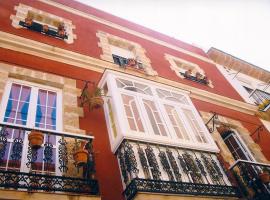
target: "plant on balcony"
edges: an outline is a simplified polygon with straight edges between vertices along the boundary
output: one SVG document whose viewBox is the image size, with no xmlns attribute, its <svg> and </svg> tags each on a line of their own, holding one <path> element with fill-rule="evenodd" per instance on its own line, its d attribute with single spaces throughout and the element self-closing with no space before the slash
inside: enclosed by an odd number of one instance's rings
<svg viewBox="0 0 270 200">
<path fill-rule="evenodd" d="M 269 172 L 265 167 L 261 173 L 259 173 L 259 177 L 262 182 L 262 183 L 267 184 L 270 182 L 270 176 Z"/>
<path fill-rule="evenodd" d="M 33 23 L 33 21 L 32 17 L 29 17 L 25 18 L 25 24 L 27 27 L 31 27 Z"/>
<path fill-rule="evenodd" d="M 75 165 L 78 167 L 80 167 L 86 164 L 88 160 L 88 152 L 85 148 L 84 150 L 85 143 L 81 141 L 82 142 L 77 142 L 76 140 L 75 145 L 75 147 L 73 155 L 73 158 L 75 162 Z"/>
<path fill-rule="evenodd" d="M 65 38 L 66 34 L 65 27 L 63 23 L 61 23 L 60 25 L 59 23 L 58 30 L 58 34 L 61 38 Z"/>
<path fill-rule="evenodd" d="M 35 149 L 39 149 L 43 143 L 44 141 L 44 136 L 42 132 L 34 130 L 32 130 L 28 136 L 29 143 L 31 147 Z"/>
</svg>

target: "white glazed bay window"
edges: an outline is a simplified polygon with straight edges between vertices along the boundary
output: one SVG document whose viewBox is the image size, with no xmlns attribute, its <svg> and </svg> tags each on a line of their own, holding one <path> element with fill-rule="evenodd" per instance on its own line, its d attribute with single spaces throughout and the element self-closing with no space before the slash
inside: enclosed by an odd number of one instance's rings
<svg viewBox="0 0 270 200">
<path fill-rule="evenodd" d="M 1 122 L 16 125 L 23 127 L 37 128 L 40 129 L 62 131 L 62 124 L 61 91 L 58 89 L 27 82 L 25 81 L 10 79 L 7 83 L 1 106 Z M 28 172 L 29 168 L 26 166 L 28 159 L 27 160 L 28 142 L 28 135 L 24 130 L 8 128 L 6 131 L 7 133 L 7 147 L 0 166 L 0 169 L 9 170 L 15 170 L 24 172 Z M 53 145 L 53 152 L 52 161 L 46 170 L 52 173 L 57 173 L 58 170 L 56 156 L 56 150 L 58 143 L 58 136 L 52 135 L 44 135 L 44 143 L 48 142 Z M 35 171 L 42 173 L 45 169 L 44 160 L 44 146 L 37 151 L 37 158 Z M 14 151 L 16 140 L 21 140 L 23 144 L 20 157 L 21 162 L 13 163 Z"/>
<path fill-rule="evenodd" d="M 142 79 L 116 72 L 106 71 L 100 83 L 100 87 L 106 87 L 108 90 L 108 98 L 104 106 L 106 114 L 106 120 L 112 148 L 114 152 L 123 139 L 136 140 L 164 145 L 174 146 L 215 152 L 219 152 L 215 144 L 198 113 L 191 101 L 187 92 Z"/>
</svg>

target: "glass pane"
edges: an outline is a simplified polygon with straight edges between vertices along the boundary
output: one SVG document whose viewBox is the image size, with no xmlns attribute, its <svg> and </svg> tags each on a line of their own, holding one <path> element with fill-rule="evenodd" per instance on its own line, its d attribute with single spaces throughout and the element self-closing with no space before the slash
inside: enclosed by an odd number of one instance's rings
<svg viewBox="0 0 270 200">
<path fill-rule="evenodd" d="M 194 134 L 198 142 L 207 143 L 207 141 L 205 137 L 204 133 L 201 128 L 197 120 L 196 120 L 194 115 L 191 110 L 183 109 L 185 115 L 188 120 L 190 127 L 191 127 Z"/>
<path fill-rule="evenodd" d="M 38 97 L 37 108 L 36 113 L 35 126 L 41 128 L 51 129 L 55 130 L 56 128 L 56 102 L 57 96 L 55 92 L 54 92 L 43 90 L 40 89 L 38 92 Z"/>
<path fill-rule="evenodd" d="M 154 130 L 154 134 L 159 135 L 161 135 L 166 136 L 167 134 L 162 121 L 159 113 L 156 107 L 156 106 L 153 101 L 147 100 L 143 100 L 144 104 L 146 110 L 150 121 L 153 129 Z"/>
<path fill-rule="evenodd" d="M 4 122 L 15 123 L 23 125 L 26 125 L 26 122 L 28 114 L 29 104 L 31 89 L 30 87 L 24 86 L 17 84 L 12 84 L 10 93 L 8 101 L 5 112 Z"/>
<path fill-rule="evenodd" d="M 135 98 L 132 96 L 130 96 L 122 94 L 122 98 L 124 105 L 126 117 L 128 118 L 129 126 L 131 130 L 137 131 L 144 132 L 144 129 L 142 124 L 141 119 L 137 106 L 135 102 Z"/>
</svg>

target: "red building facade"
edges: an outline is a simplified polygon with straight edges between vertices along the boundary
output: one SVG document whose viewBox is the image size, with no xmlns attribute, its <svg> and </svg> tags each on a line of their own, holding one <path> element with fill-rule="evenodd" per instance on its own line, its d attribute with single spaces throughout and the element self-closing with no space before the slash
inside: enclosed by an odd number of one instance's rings
<svg viewBox="0 0 270 200">
<path fill-rule="evenodd" d="M 90 188 L 92 196 L 83 196 L 85 191 L 74 191 L 81 198 L 112 200 L 129 199 L 162 199 L 167 197 L 164 193 L 172 194 L 174 199 L 191 198 L 184 195 L 191 194 L 202 196 L 204 192 L 197 193 L 187 189 L 176 192 L 172 190 L 162 192 L 161 185 L 149 186 L 150 182 L 144 182 L 154 191 L 132 190 L 131 184 L 136 184 L 135 180 L 154 180 L 161 184 L 168 184 L 167 180 L 175 183 L 188 182 L 195 184 L 204 184 L 208 192 L 213 185 L 219 185 L 217 191 L 229 192 L 215 194 L 210 192 L 205 198 L 225 198 L 232 195 L 236 199 L 239 194 L 232 185 L 236 179 L 227 178 L 225 171 L 221 172 L 214 167 L 232 166 L 237 159 L 243 159 L 233 147 L 229 147 L 226 139 L 216 128 L 224 126 L 230 129 L 226 137 L 230 136 L 234 129 L 244 144 L 252 158 L 251 162 L 267 163 L 270 157 L 269 134 L 267 130 L 256 130 L 262 123 L 255 114 L 257 110 L 256 106 L 246 103 L 219 71 L 213 62 L 202 49 L 193 46 L 74 1 L 47 1 L 12 0 L 0 2 L 0 50 L 1 94 L 2 102 L 1 113 L 2 127 L 12 128 L 11 125 L 36 129 L 43 128 L 47 135 L 58 131 L 56 137 L 62 137 L 60 132 L 73 133 L 75 140 L 75 145 L 86 148 L 86 142 L 77 145 L 76 134 L 86 136 L 80 140 L 91 140 L 93 145 L 88 156 L 88 165 L 80 166 L 75 162 L 79 172 L 76 176 L 81 175 L 98 181 L 99 193 Z M 12 99 L 11 95 L 15 86 L 23 88 L 32 83 L 31 88 L 38 88 L 38 100 L 41 91 L 47 91 L 48 99 L 52 87 L 57 91 L 56 117 L 51 113 L 51 124 L 45 124 L 42 128 L 40 120 L 37 127 L 37 112 L 33 114 L 34 124 L 30 126 L 29 113 L 25 122 L 9 121 L 8 106 L 10 101 L 27 102 L 38 110 L 40 105 L 42 114 L 43 103 L 31 104 L 32 94 L 29 100 Z M 81 105 L 82 91 L 91 91 L 97 85 L 104 90 L 104 107 L 92 110 L 86 105 Z M 177 159 L 176 151 L 188 166 L 188 158 L 184 157 L 186 151 L 193 152 L 191 161 L 198 172 L 203 172 L 196 160 L 197 156 L 202 160 L 206 173 L 198 178 L 187 169 L 177 160 L 175 166 L 172 158 Z M 151 146 L 158 162 L 160 176 L 154 177 L 154 167 L 147 156 L 147 145 Z M 3 154 L 1 170 L 13 171 L 6 160 L 11 160 L 11 154 Z M 146 154 L 147 165 L 143 165 L 141 155 L 137 152 L 140 146 Z M 207 162 L 219 176 L 216 181 L 207 170 Z M 1 149 L 11 153 L 15 138 L 8 138 L 12 145 Z M 95 163 L 95 168 L 87 177 L 86 173 L 90 164 Z M 40 182 L 40 186 L 31 190 L 44 190 L 44 184 Z M 55 106 L 47 103 L 46 114 Z M 13 188 L 4 180 L 1 187 Z M 216 155 L 221 155 L 228 165 L 221 162 Z M 192 145 L 191 139 L 198 142 L 198 148 Z M 15 191 L 6 191 L 6 195 L 15 195 Z M 186 103 L 181 109 L 169 110 Z M 23 162 L 23 152 L 17 161 Z M 132 116 L 128 115 L 127 109 L 132 109 Z M 14 170 L 22 171 L 22 164 Z M 189 139 L 185 140 L 185 129 Z M 138 132 L 146 132 L 145 137 Z M 67 164 L 71 170 L 74 165 Z M 174 134 L 170 139 L 165 137 Z M 130 156 L 127 152 L 133 149 Z M 61 195 L 56 192 L 50 195 Z M 184 119 L 178 121 L 177 116 Z M 180 123 L 184 123 L 182 131 Z M 212 161 L 220 164 L 212 165 Z M 178 173 L 183 175 L 177 179 Z M 32 21 L 27 26 L 27 20 Z M 208 130 L 203 124 L 207 123 Z M 45 174 L 37 170 L 38 174 Z M 181 188 L 185 186 L 175 184 Z M 263 188 L 268 192 L 270 188 Z M 205 161 L 203 155 L 207 155 Z M 22 118 L 24 113 L 21 109 Z M 88 89 L 84 90 L 87 84 Z M 173 137 L 177 138 L 174 142 Z"/>
</svg>

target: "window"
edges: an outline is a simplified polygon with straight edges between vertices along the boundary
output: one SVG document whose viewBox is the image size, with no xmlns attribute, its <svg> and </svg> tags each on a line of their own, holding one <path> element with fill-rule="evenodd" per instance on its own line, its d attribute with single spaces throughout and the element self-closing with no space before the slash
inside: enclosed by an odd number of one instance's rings
<svg viewBox="0 0 270 200">
<path fill-rule="evenodd" d="M 109 94 L 112 102 L 111 107 L 105 106 L 105 110 L 108 129 L 110 129 L 111 138 L 114 138 L 112 129 L 113 123 L 108 119 L 112 108 L 115 112 L 115 120 L 118 126 L 117 131 L 120 138 L 126 136 L 130 139 L 136 139 L 140 138 L 146 141 L 162 141 L 167 144 L 172 143 L 184 145 L 188 147 L 194 145 L 204 147 L 208 149 L 210 145 L 214 146 L 214 143 L 208 135 L 207 137 L 207 130 L 204 125 L 202 120 L 196 112 L 195 108 L 186 93 L 152 82 L 114 72 L 107 72 L 104 76 L 109 76 L 103 79 L 108 86 Z M 115 139 L 112 143 L 117 142 Z M 103 86 L 101 82 L 101 87 Z"/>
<path fill-rule="evenodd" d="M 72 30 L 74 27 L 71 21 L 51 14 L 34 8 L 20 3 L 19 5 L 15 7 L 15 10 L 17 10 L 16 16 L 12 15 L 11 17 L 12 21 L 12 25 L 16 28 L 26 28 L 29 30 L 35 31 L 43 34 L 49 36 L 59 39 L 61 39 L 68 43 L 73 43 L 73 41 L 76 37 Z"/>
<path fill-rule="evenodd" d="M 183 79 L 184 78 L 195 82 L 213 87 L 212 83 L 211 82 L 205 74 L 204 70 L 200 68 L 200 66 L 196 64 L 186 60 L 167 54 L 165 54 L 165 59 L 167 59 L 169 61 L 171 70 L 173 70 L 176 74 L 179 77 Z"/>
<path fill-rule="evenodd" d="M 236 160 L 240 159 L 244 160 L 248 160 L 253 161 L 254 159 L 250 152 L 244 143 L 241 139 L 239 135 L 238 135 L 236 131 L 231 131 L 231 133 L 224 138 L 224 141 L 235 159 Z"/>
<path fill-rule="evenodd" d="M 60 103 L 61 93 L 57 90 L 51 88 L 47 88 L 34 84 L 30 84 L 23 81 L 9 80 L 6 87 L 2 102 L 1 117 L 1 121 L 13 124 L 26 126 L 31 128 L 33 127 L 54 130 L 61 130 L 61 108 Z M 8 144 L 5 153 L 3 161 L 0 166 L 0 168 L 10 169 L 27 172 L 25 171 L 30 169 L 25 166 L 28 161 L 27 157 L 28 143 L 28 135 L 25 131 L 17 129 L 9 129 L 7 131 Z M 51 135 L 44 135 L 44 145 L 37 152 L 37 159 L 35 168 L 31 170 L 38 172 L 47 171 L 54 173 L 56 170 L 56 163 L 55 156 L 50 164 L 45 166 L 43 150 L 49 141 L 53 146 L 53 155 L 56 155 L 56 149 L 58 137 Z M 22 139 L 23 148 L 20 160 L 24 162 L 19 162 L 13 163 L 12 160 L 13 155 L 11 149 L 15 147 L 15 142 Z"/>
</svg>

